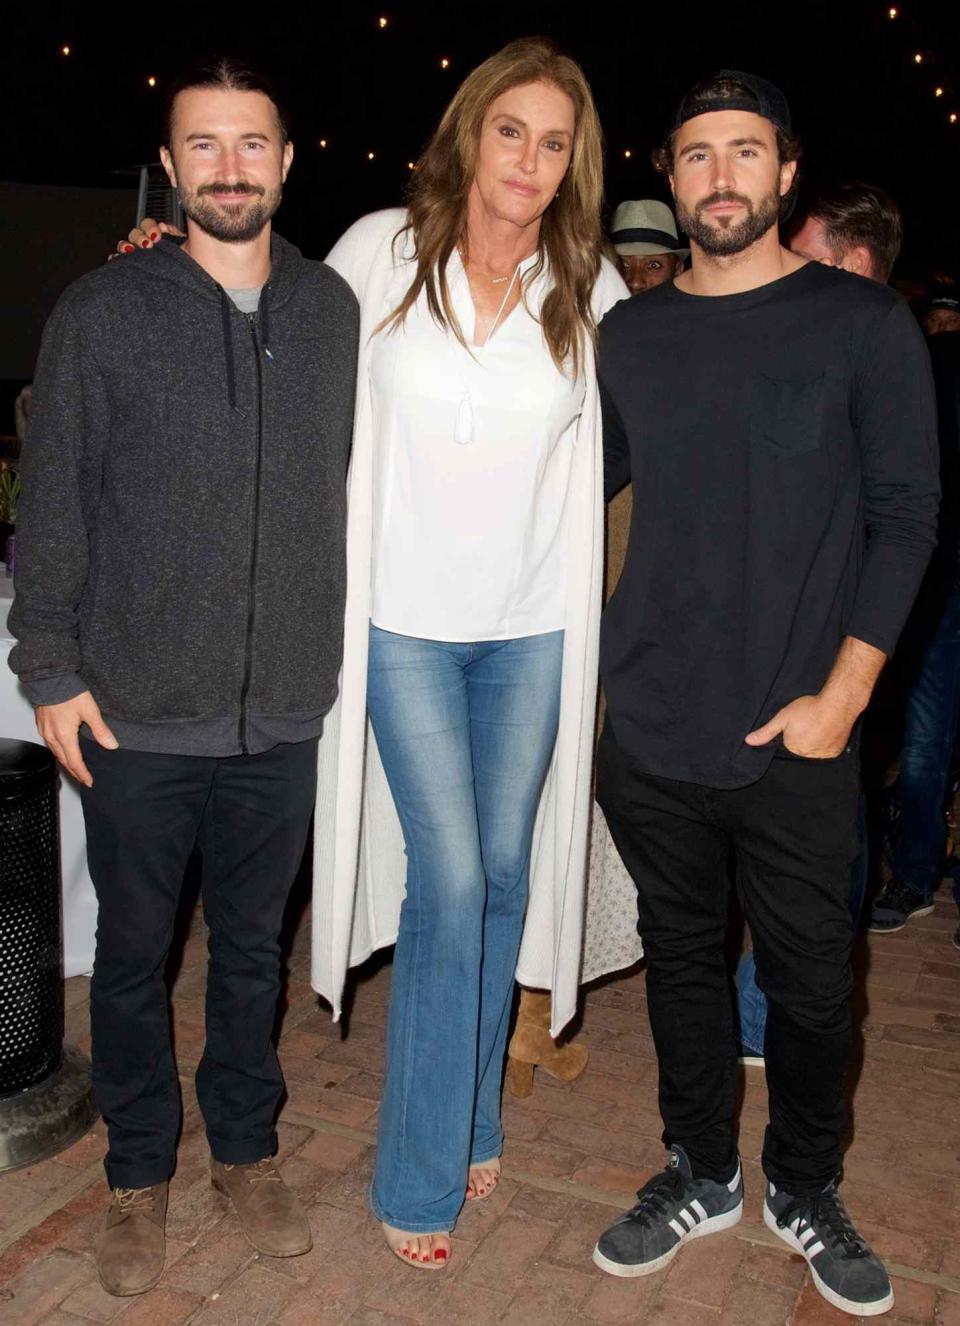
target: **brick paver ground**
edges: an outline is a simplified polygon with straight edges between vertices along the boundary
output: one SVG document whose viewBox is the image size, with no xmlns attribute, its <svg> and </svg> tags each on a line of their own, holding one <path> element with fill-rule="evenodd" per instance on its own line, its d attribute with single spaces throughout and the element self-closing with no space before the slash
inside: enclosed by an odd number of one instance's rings
<svg viewBox="0 0 960 1326">
<path fill-rule="evenodd" d="M 55 1160 L 0 1177 L 0 1321 L 6 1326 L 85 1326 L 100 1322 L 132 1326 L 407 1326 L 411 1323 L 522 1326 L 641 1322 L 654 1326 L 816 1326 L 852 1322 L 817 1296 L 803 1263 L 767 1232 L 760 1221 L 762 1182 L 758 1160 L 767 1105 L 763 1070 L 746 1071 L 741 1138 L 747 1193 L 746 1218 L 734 1231 L 694 1243 L 664 1272 L 632 1282 L 607 1278 L 588 1259 L 595 1237 L 662 1160 L 653 1049 L 647 1020 L 643 969 L 598 984 L 585 997 L 584 1031 L 593 1055 L 585 1076 L 566 1087 L 540 1075 L 530 1099 L 505 1103 L 507 1142 L 502 1182 L 492 1198 L 468 1205 L 457 1227 L 450 1270 L 433 1275 L 408 1269 L 387 1252 L 365 1205 L 380 1079 L 390 964 L 376 961 L 359 975 L 346 1036 L 330 1022 L 308 986 L 308 934 L 302 925 L 293 941 L 280 1051 L 290 1091 L 280 1126 L 282 1170 L 309 1209 L 315 1248 L 306 1257 L 282 1261 L 258 1256 L 240 1235 L 235 1217 L 208 1183 L 206 1150 L 190 1082 L 203 1039 L 204 935 L 199 919 L 189 933 L 172 1000 L 187 1119 L 170 1205 L 167 1267 L 159 1288 L 136 1300 L 112 1299 L 97 1284 L 91 1250 L 106 1204 L 101 1126 Z M 931 914 L 896 935 L 862 941 L 857 1005 L 864 1054 L 855 1090 L 844 1194 L 862 1229 L 892 1268 L 898 1303 L 886 1322 L 960 1326 L 960 956 L 950 943 L 957 910 L 945 895 Z M 67 984 L 69 1042 L 88 1048 L 86 980 Z"/>
</svg>

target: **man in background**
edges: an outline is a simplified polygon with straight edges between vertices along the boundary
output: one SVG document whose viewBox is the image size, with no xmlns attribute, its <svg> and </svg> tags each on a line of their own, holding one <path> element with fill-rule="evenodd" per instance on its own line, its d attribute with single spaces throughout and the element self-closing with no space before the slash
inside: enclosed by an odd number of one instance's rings
<svg viewBox="0 0 960 1326">
<path fill-rule="evenodd" d="M 902 222 L 899 208 L 891 196 L 876 186 L 858 182 L 838 184 L 821 190 L 814 197 L 806 213 L 794 226 L 789 248 L 799 256 L 882 283 L 887 283 L 902 243 Z M 740 1029 L 739 1061 L 746 1066 L 763 1066 L 767 1007 L 767 1000 L 757 985 L 753 950 L 743 955 L 736 972 L 737 1003 Z M 850 903 L 855 926 L 858 922 L 865 892 L 867 869 L 865 808 L 861 800 L 860 829 L 864 847 L 854 867 Z"/>
<path fill-rule="evenodd" d="M 924 318 L 924 330 L 929 338 L 946 333 L 955 333 L 960 331 L 960 298 L 956 294 L 944 293 L 936 295 L 929 300 Z"/>
<path fill-rule="evenodd" d="M 805 258 L 886 284 L 902 244 L 902 223 L 900 210 L 893 198 L 881 188 L 861 182 L 846 182 L 834 185 L 819 192 L 811 203 L 801 224 L 794 227 L 790 247 L 793 252 Z"/>
<path fill-rule="evenodd" d="M 942 497 L 936 549 L 896 660 L 905 688 L 904 730 L 895 785 L 890 789 L 886 820 L 891 877 L 875 899 L 868 928 L 875 933 L 892 933 L 933 910 L 934 894 L 948 868 L 948 833 L 944 814 L 960 710 L 960 330 L 938 329 L 932 332 L 927 329 L 937 395 Z M 960 879 L 954 876 L 953 897 L 960 904 Z M 943 311 L 942 300 L 958 301 L 943 295 L 936 297 L 937 312 Z M 960 948 L 960 926 L 954 934 L 954 946 Z"/>
</svg>

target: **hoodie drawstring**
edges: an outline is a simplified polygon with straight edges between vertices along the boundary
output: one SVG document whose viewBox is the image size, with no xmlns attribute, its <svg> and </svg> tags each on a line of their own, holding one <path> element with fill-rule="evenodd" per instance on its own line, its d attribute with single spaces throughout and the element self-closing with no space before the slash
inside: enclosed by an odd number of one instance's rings
<svg viewBox="0 0 960 1326">
<path fill-rule="evenodd" d="M 220 296 L 221 320 L 226 372 L 228 404 L 231 409 L 236 409 L 236 381 L 235 364 L 231 326 L 231 302 L 225 291 L 221 287 Z"/>
</svg>

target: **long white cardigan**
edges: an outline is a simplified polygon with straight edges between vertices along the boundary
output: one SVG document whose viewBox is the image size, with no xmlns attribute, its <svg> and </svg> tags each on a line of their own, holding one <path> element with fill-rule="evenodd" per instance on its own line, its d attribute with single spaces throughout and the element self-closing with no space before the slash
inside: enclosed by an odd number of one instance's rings
<svg viewBox="0 0 960 1326">
<path fill-rule="evenodd" d="M 337 243 L 327 260 L 352 287 L 362 307 L 355 429 L 348 486 L 347 587 L 343 667 L 338 701 L 328 716 L 320 746 L 313 882 L 312 986 L 331 1003 L 338 1019 L 347 968 L 396 940 L 407 866 L 400 825 L 366 714 L 367 653 L 373 531 L 373 470 L 375 439 L 369 379 L 370 340 L 375 327 L 392 311 L 414 274 L 409 254 L 392 241 L 407 219 L 401 208 L 362 217 Z M 603 502 L 601 420 L 592 349 L 588 349 L 585 404 L 576 428 L 568 504 L 568 585 L 558 738 L 539 806 L 534 835 L 529 902 L 516 978 L 524 984 L 552 990 L 554 1035 L 575 1015 L 580 970 L 595 717 L 603 557 Z M 629 293 L 613 266 L 605 260 L 593 295 L 596 318 Z"/>
</svg>

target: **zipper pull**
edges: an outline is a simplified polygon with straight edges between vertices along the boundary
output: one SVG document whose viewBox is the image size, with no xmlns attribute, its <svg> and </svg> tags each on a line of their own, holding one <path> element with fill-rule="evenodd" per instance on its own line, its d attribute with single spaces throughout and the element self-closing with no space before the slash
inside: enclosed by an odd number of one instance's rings
<svg viewBox="0 0 960 1326">
<path fill-rule="evenodd" d="M 471 394 L 469 388 L 465 388 L 458 407 L 454 438 L 455 442 L 459 445 L 471 445 L 474 440 L 474 424 Z"/>
</svg>

